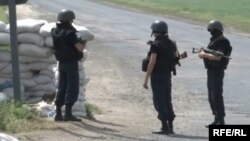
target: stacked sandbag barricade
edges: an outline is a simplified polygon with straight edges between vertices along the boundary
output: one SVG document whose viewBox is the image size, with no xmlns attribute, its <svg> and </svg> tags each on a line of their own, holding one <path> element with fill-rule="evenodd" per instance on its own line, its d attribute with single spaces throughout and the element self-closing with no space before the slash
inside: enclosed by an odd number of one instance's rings
<svg viewBox="0 0 250 141">
<path fill-rule="evenodd" d="M 19 55 L 19 63 L 21 84 L 23 88 L 23 98 L 25 102 L 33 104 L 38 103 L 38 108 L 41 112 L 41 116 L 44 117 L 54 112 L 55 106 L 52 104 L 42 102 L 43 96 L 54 96 L 56 92 L 56 81 L 58 78 L 57 66 L 57 62 L 52 51 L 53 45 L 51 34 L 51 29 L 55 27 L 56 23 L 49 23 L 45 20 L 29 19 L 17 20 L 18 45 Z M 89 79 L 86 74 L 83 64 L 87 57 L 88 51 L 84 49 L 84 57 L 79 63 L 80 85 L 80 91 L 78 100 L 72 109 L 74 114 L 82 117 L 86 116 L 85 103 L 85 98 L 84 93 L 86 84 L 88 83 Z M 9 81 L 11 81 L 11 57 L 9 49 L 4 51 L 0 51 L 0 85 Z M 9 32 L 9 25 L 6 26 L 3 22 L 0 22 L 0 45 L 8 46 L 10 45 Z M 76 26 L 80 31 L 78 32 L 82 34 L 82 37 L 89 41 L 94 39 L 94 34 L 86 28 L 81 26 Z"/>
<path fill-rule="evenodd" d="M 9 47 L 10 43 L 10 35 L 7 29 L 7 25 L 4 22 L 0 21 L 0 101 L 9 100 L 9 99 L 13 99 L 14 95 L 13 94 L 13 88 L 11 78 L 10 80 L 11 74 L 11 60 Z M 25 86 L 21 85 L 21 93 L 24 94 L 24 87 Z"/>
</svg>

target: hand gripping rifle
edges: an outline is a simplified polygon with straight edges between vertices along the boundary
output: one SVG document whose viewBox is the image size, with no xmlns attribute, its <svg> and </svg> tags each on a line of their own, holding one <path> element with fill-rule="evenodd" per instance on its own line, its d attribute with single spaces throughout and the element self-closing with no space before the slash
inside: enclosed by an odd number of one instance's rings
<svg viewBox="0 0 250 141">
<path fill-rule="evenodd" d="M 192 51 L 192 53 L 198 53 L 202 51 L 202 50 L 206 53 L 212 54 L 213 55 L 222 57 L 227 59 L 231 59 L 231 57 L 229 56 L 224 55 L 222 52 L 216 51 L 211 49 L 197 48 L 193 48 Z"/>
</svg>

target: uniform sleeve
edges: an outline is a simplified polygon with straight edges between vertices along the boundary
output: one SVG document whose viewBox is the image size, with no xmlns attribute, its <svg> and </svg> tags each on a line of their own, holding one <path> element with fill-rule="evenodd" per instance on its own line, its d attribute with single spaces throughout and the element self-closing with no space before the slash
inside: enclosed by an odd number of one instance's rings
<svg viewBox="0 0 250 141">
<path fill-rule="evenodd" d="M 159 47 L 158 47 L 155 45 L 151 45 L 150 52 L 150 53 L 154 53 L 159 54 Z"/>
</svg>

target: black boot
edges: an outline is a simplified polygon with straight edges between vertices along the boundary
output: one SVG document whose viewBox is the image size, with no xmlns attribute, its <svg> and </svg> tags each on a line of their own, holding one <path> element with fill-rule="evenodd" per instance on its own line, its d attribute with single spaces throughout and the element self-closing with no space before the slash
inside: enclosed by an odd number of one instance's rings
<svg viewBox="0 0 250 141">
<path fill-rule="evenodd" d="M 217 122 L 216 125 L 225 125 L 224 117 L 219 117 Z"/>
<path fill-rule="evenodd" d="M 72 121 L 81 122 L 82 120 L 72 115 L 72 106 L 66 105 L 65 112 L 64 121 Z"/>
<path fill-rule="evenodd" d="M 208 128 L 209 126 L 210 125 L 217 125 L 218 121 L 218 117 L 216 115 L 214 119 L 214 120 L 211 124 L 205 126 Z"/>
<path fill-rule="evenodd" d="M 168 135 L 169 133 L 169 126 L 167 122 L 165 121 L 161 121 L 162 127 L 159 131 L 155 131 L 152 133 L 157 134 L 163 134 Z"/>
<path fill-rule="evenodd" d="M 63 121 L 63 118 L 61 110 L 61 106 L 56 106 L 56 114 L 54 118 L 54 121 Z"/>
<path fill-rule="evenodd" d="M 171 134 L 175 134 L 173 128 L 173 120 L 172 120 L 168 122 L 169 128 L 169 133 Z"/>
</svg>

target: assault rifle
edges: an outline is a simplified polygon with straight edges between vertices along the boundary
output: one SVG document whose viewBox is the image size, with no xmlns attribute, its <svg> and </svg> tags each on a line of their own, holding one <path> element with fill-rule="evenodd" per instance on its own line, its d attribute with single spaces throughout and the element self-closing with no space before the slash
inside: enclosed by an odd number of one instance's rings
<svg viewBox="0 0 250 141">
<path fill-rule="evenodd" d="M 192 53 L 198 53 L 202 51 L 202 50 L 206 53 L 212 54 L 213 55 L 222 57 L 227 59 L 231 59 L 231 57 L 229 56 L 224 55 L 222 52 L 216 51 L 211 49 L 197 48 L 193 48 L 192 51 Z"/>
</svg>

